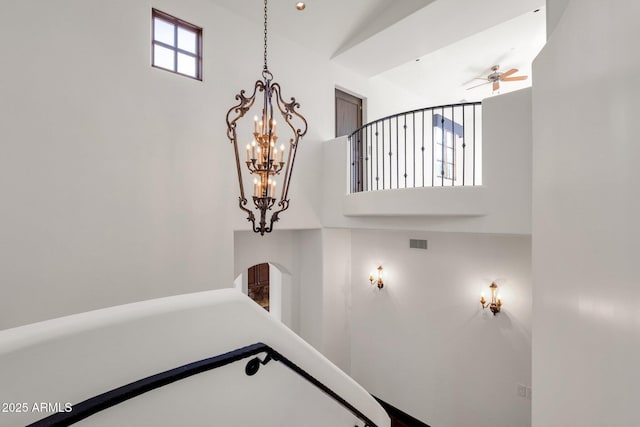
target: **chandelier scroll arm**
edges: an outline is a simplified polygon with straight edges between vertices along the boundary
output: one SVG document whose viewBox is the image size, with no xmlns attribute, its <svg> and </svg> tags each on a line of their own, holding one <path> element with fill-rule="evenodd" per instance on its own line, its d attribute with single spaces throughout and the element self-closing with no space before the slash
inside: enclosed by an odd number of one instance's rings
<svg viewBox="0 0 640 427">
<path fill-rule="evenodd" d="M 279 220 L 279 213 L 280 213 L 288 209 L 289 205 L 289 200 L 284 200 L 284 199 L 277 204 L 281 207 L 278 210 L 273 212 L 270 221 L 270 225 L 267 229 L 267 232 L 271 232 L 273 228 L 273 224 Z"/>
<path fill-rule="evenodd" d="M 297 142 L 292 139 L 289 146 L 288 156 L 286 164 L 286 168 L 284 172 L 283 183 L 281 197 L 281 201 L 288 201 L 288 195 L 291 173 L 293 169 L 293 165 L 295 160 L 297 148 Z M 285 208 L 281 210 L 285 210 Z"/>
<path fill-rule="evenodd" d="M 237 147 L 237 137 L 236 132 L 235 123 L 233 123 L 233 127 L 228 129 L 228 133 L 230 129 L 233 139 L 232 137 L 232 141 L 234 145 L 234 151 L 236 167 L 239 182 L 240 194 L 240 208 L 248 212 L 252 215 L 252 213 L 242 206 L 247 204 L 247 202 L 244 191 L 244 184 L 242 179 L 242 175 L 240 162 L 239 155 Z"/>
<path fill-rule="evenodd" d="M 240 196 L 242 197 L 239 197 L 239 206 L 241 210 L 245 211 L 248 215 L 247 220 L 252 223 L 254 230 L 255 228 L 255 216 L 253 212 L 245 207 L 248 202 L 246 198 L 244 196 Z"/>
<path fill-rule="evenodd" d="M 254 86 L 253 94 L 249 97 L 245 96 L 245 90 L 241 90 L 239 94 L 234 98 L 240 102 L 230 108 L 226 116 L 227 128 L 227 135 L 234 147 L 234 152 L 240 192 L 239 202 L 240 208 L 248 213 L 248 220 L 255 225 L 255 218 L 253 212 L 246 208 L 247 200 L 245 195 L 238 149 L 237 141 L 236 122 L 240 119 L 250 110 L 254 103 L 257 92 L 264 90 L 264 83 L 258 80 Z"/>
<path fill-rule="evenodd" d="M 306 134 L 308 127 L 307 121 L 296 109 L 300 107 L 300 105 L 293 96 L 290 102 L 286 102 L 282 97 L 280 85 L 275 82 L 271 84 L 271 91 L 275 94 L 276 104 L 282 116 L 284 117 L 285 121 L 292 131 L 296 136 L 296 144 L 298 139 Z M 294 116 L 301 120 L 303 125 L 301 130 L 300 128 L 296 129 L 292 122 Z"/>
<path fill-rule="evenodd" d="M 286 102 L 282 97 L 280 85 L 274 82 L 270 87 L 275 97 L 277 107 L 294 136 L 290 141 L 287 165 L 284 175 L 284 184 L 282 190 L 281 201 L 287 201 L 288 206 L 288 197 L 289 183 L 295 160 L 299 139 L 306 134 L 308 127 L 306 119 L 296 110 L 300 105 L 293 96 L 290 102 Z M 301 128 L 296 128 L 292 121 L 296 116 L 302 123 Z M 281 211 L 286 210 L 285 206 Z"/>
<path fill-rule="evenodd" d="M 255 102 L 257 91 L 261 92 L 265 90 L 265 85 L 263 81 L 257 80 L 254 86 L 253 92 L 250 97 L 245 96 L 246 91 L 243 88 L 234 98 L 240 102 L 228 110 L 226 117 L 227 129 L 227 135 L 232 143 L 236 142 L 235 135 L 231 135 L 231 129 L 235 130 L 237 121 L 243 117 L 253 106 Z"/>
</svg>

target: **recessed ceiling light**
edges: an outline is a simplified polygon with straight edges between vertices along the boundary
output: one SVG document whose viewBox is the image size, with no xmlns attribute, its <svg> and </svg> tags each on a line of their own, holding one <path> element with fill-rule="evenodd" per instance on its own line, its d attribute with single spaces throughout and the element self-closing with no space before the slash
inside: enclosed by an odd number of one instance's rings
<svg viewBox="0 0 640 427">
<path fill-rule="evenodd" d="M 536 13 L 540 11 L 540 9 L 536 9 L 532 12 Z"/>
<path fill-rule="evenodd" d="M 300 11 L 304 10 L 306 6 L 304 2 L 299 2 L 296 4 L 296 8 Z"/>
<path fill-rule="evenodd" d="M 418 58 L 414 60 L 416 61 L 417 62 L 418 62 L 422 59 Z"/>
</svg>

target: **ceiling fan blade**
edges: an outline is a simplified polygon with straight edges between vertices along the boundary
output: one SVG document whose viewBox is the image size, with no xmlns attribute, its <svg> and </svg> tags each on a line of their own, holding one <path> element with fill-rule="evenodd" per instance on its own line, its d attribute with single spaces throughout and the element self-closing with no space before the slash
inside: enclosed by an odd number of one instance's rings
<svg viewBox="0 0 640 427">
<path fill-rule="evenodd" d="M 500 80 L 504 81 L 516 81 L 525 80 L 529 77 L 527 76 L 516 76 L 514 77 L 510 77 L 503 79 Z"/>
<path fill-rule="evenodd" d="M 517 72 L 519 70 L 514 68 L 513 68 L 499 75 L 501 80 Z"/>
<path fill-rule="evenodd" d="M 489 80 L 485 78 L 473 78 L 461 84 L 463 87 L 476 82 L 473 81 L 475 80 L 480 80 L 485 81 L 485 82 Z"/>
<path fill-rule="evenodd" d="M 499 86 L 499 81 L 495 81 L 494 83 L 493 81 L 493 89 L 492 89 L 494 92 L 498 90 L 499 90 L 500 84 Z"/>
<path fill-rule="evenodd" d="M 484 82 L 486 83 L 482 83 L 478 85 L 476 85 L 466 89 L 466 90 L 470 90 L 478 87 L 486 85 L 492 82 Z"/>
</svg>

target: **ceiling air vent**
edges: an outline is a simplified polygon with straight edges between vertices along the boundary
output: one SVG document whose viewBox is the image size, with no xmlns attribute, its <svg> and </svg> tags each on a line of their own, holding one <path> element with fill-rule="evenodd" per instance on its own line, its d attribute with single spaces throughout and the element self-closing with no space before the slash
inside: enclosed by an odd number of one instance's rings
<svg viewBox="0 0 640 427">
<path fill-rule="evenodd" d="M 410 239 L 409 246 L 410 248 L 423 249 L 427 250 L 427 240 L 414 239 Z"/>
</svg>

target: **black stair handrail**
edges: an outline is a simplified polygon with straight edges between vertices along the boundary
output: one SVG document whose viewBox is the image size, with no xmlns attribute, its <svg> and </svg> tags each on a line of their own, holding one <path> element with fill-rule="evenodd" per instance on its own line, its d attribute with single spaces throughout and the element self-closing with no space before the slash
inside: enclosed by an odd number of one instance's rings
<svg viewBox="0 0 640 427">
<path fill-rule="evenodd" d="M 245 368 L 245 373 L 250 376 L 257 373 L 261 365 L 265 365 L 272 360 L 281 363 L 322 391 L 348 410 L 359 419 L 365 423 L 364 427 L 378 427 L 373 421 L 334 391 L 280 353 L 264 343 L 256 343 L 220 355 L 187 364 L 141 379 L 98 395 L 73 405 L 70 412 L 59 412 L 28 425 L 27 427 L 59 427 L 68 426 L 87 418 L 101 411 L 117 405 L 123 402 L 150 391 L 183 379 L 230 364 L 261 353 L 267 353 L 263 360 L 256 356 L 248 362 Z"/>
<path fill-rule="evenodd" d="M 390 417 L 393 425 L 395 420 L 399 421 L 401 425 L 408 427 L 430 427 L 430 426 L 418 419 L 401 410 L 387 402 L 386 402 L 374 395 L 372 395 L 385 410 Z"/>
</svg>

